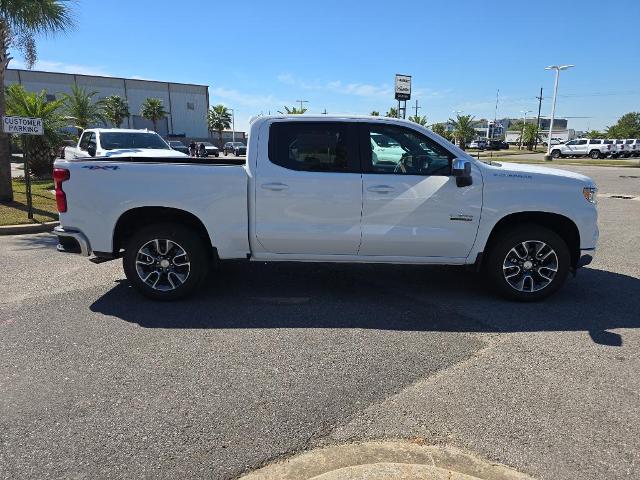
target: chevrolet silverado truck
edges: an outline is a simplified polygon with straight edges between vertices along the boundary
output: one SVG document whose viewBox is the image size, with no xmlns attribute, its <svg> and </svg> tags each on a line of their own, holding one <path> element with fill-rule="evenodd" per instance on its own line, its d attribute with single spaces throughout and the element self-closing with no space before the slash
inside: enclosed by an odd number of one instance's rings
<svg viewBox="0 0 640 480">
<path fill-rule="evenodd" d="M 600 159 L 612 154 L 616 151 L 614 143 L 616 141 L 608 140 L 579 138 L 553 147 L 550 155 L 554 158 L 561 158 L 567 156 L 575 156 L 577 157 L 588 156 L 593 159 Z"/>
<path fill-rule="evenodd" d="M 541 300 L 559 289 L 569 273 L 591 262 L 598 238 L 596 188 L 591 178 L 571 172 L 527 165 L 478 161 L 421 125 L 395 118 L 295 115 L 260 117 L 252 122 L 245 165 L 194 163 L 178 157 L 97 157 L 57 160 L 54 165 L 55 191 L 60 218 L 58 250 L 90 256 L 95 263 L 121 257 L 126 278 L 144 295 L 161 300 L 179 299 L 195 291 L 215 262 L 230 259 L 261 261 L 467 265 L 484 273 L 498 292 L 510 299 L 524 301 Z M 379 146 L 381 138 L 389 145 L 388 156 Z"/>
<path fill-rule="evenodd" d="M 187 157 L 189 156 L 171 148 L 163 138 L 155 132 L 147 130 L 127 129 L 97 128 L 93 129 L 85 129 L 79 139 L 76 147 L 65 147 L 62 158 L 69 159 L 96 157 L 112 157 L 121 156 L 130 157 L 134 156 L 141 157 L 173 157 L 178 156 Z"/>
</svg>

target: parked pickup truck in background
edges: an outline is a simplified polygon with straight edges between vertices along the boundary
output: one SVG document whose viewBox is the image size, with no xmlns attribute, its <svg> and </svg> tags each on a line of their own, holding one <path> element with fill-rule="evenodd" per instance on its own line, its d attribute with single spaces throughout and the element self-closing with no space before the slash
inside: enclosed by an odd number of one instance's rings
<svg viewBox="0 0 640 480">
<path fill-rule="evenodd" d="M 117 156 L 138 157 L 188 157 L 185 154 L 173 149 L 155 132 L 147 130 L 125 129 L 107 129 L 98 128 L 84 130 L 79 139 L 76 147 L 65 147 L 63 159 L 71 159 L 93 157 L 113 157 Z"/>
<path fill-rule="evenodd" d="M 610 140 L 596 139 L 590 139 L 578 138 L 559 145 L 552 147 L 551 156 L 554 158 L 561 158 L 565 156 L 588 156 L 594 159 L 604 158 L 609 155 L 615 152 L 615 148 L 614 141 Z"/>
<path fill-rule="evenodd" d="M 614 158 L 618 158 L 627 156 L 628 149 L 625 140 L 619 139 L 615 139 L 617 140 L 613 140 L 614 144 L 613 155 L 612 155 Z"/>
<path fill-rule="evenodd" d="M 96 262 L 122 257 L 125 274 L 136 290 L 155 299 L 176 299 L 192 293 L 205 278 L 213 262 L 229 259 L 249 259 L 255 261 L 342 262 L 469 265 L 484 273 L 498 292 L 509 298 L 524 301 L 545 298 L 562 286 L 568 273 L 591 262 L 598 238 L 596 188 L 591 178 L 571 172 L 527 165 L 477 161 L 449 142 L 415 123 L 387 117 L 263 116 L 252 122 L 245 165 L 215 165 L 174 158 L 99 157 L 56 160 L 54 170 L 55 188 L 61 224 L 55 231 L 59 238 L 59 250 L 95 256 Z M 378 145 L 382 135 L 391 147 L 387 159 L 379 148 L 373 163 L 373 144 Z"/>
</svg>

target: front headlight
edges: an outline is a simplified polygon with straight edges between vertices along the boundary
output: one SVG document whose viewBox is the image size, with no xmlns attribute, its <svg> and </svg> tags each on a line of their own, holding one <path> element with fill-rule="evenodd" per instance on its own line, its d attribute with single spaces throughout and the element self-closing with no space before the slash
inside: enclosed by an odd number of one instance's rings
<svg viewBox="0 0 640 480">
<path fill-rule="evenodd" d="M 596 204 L 597 200 L 597 187 L 592 185 L 593 186 L 589 186 L 583 187 L 583 195 L 586 200 L 593 204 Z"/>
</svg>

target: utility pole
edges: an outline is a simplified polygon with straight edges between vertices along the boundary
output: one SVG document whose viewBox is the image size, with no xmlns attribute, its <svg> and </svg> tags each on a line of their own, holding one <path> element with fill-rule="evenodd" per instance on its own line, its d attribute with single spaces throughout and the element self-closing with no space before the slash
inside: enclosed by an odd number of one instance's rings
<svg viewBox="0 0 640 480">
<path fill-rule="evenodd" d="M 415 108 L 414 106 L 415 112 L 415 116 L 417 119 L 418 115 L 418 111 L 421 107 L 418 106 L 418 101 L 416 98 L 415 103 Z"/>
<path fill-rule="evenodd" d="M 300 111 L 302 111 L 304 107 L 303 106 L 304 103 L 310 103 L 306 100 L 296 100 L 296 102 L 300 103 Z"/>
<path fill-rule="evenodd" d="M 540 91 L 540 96 L 536 97 L 539 101 L 539 106 L 537 118 L 536 129 L 536 135 L 534 141 L 534 151 L 537 147 L 540 125 L 541 107 L 543 96 L 543 89 L 541 86 Z"/>
<path fill-rule="evenodd" d="M 327 112 L 326 107 L 322 113 L 325 115 L 327 115 Z"/>
</svg>

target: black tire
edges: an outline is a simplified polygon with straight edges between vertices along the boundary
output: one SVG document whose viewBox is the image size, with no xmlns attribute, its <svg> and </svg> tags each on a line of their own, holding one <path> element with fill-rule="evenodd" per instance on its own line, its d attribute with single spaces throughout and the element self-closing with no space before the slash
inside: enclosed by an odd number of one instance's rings
<svg viewBox="0 0 640 480">
<path fill-rule="evenodd" d="M 598 159 L 603 158 L 600 151 L 595 149 L 589 153 L 590 158 L 594 159 Z"/>
<path fill-rule="evenodd" d="M 565 282 L 570 266 L 570 253 L 566 243 L 559 235 L 543 226 L 535 224 L 525 224 L 501 232 L 491 247 L 484 266 L 486 274 L 497 292 L 507 299 L 524 302 L 541 300 L 555 293 Z M 522 280 L 522 290 L 512 284 L 519 284 L 521 279 L 528 276 L 532 279 Z M 525 253 L 523 245 L 527 246 L 531 255 L 520 257 Z M 530 258 L 519 264 L 513 262 L 512 258 L 519 260 Z M 540 258 L 548 253 L 550 248 L 552 252 L 544 260 Z M 540 257 L 536 257 L 535 252 L 539 248 Z M 517 273 L 508 280 L 506 276 Z M 540 276 L 541 270 L 547 279 Z M 548 247 L 540 247 L 543 242 Z M 512 253 L 513 249 L 518 249 L 517 253 Z M 552 268 L 557 269 L 554 275 Z"/>
<path fill-rule="evenodd" d="M 204 281 L 208 272 L 209 258 L 204 242 L 196 232 L 179 224 L 165 223 L 146 226 L 134 233 L 127 243 L 123 260 L 123 267 L 126 276 L 134 288 L 142 294 L 155 300 L 176 300 L 192 294 Z M 155 271 L 147 281 L 152 282 L 158 277 L 156 289 L 146 282 L 140 276 L 145 275 L 151 271 Z M 159 255 L 153 243 L 154 239 L 159 239 L 163 255 Z M 169 263 L 162 268 L 156 261 L 161 258 Z M 151 255 L 138 253 L 147 244 L 151 244 L 143 250 Z M 161 243 L 168 239 L 171 243 Z M 170 289 L 162 290 L 163 285 Z M 188 269 L 183 263 L 189 263 Z M 138 258 L 144 262 L 137 262 Z M 151 264 L 146 263 L 151 260 Z"/>
<path fill-rule="evenodd" d="M 561 154 L 560 150 L 554 149 L 553 151 L 552 149 L 551 156 L 553 158 L 562 158 L 562 154 Z"/>
</svg>

